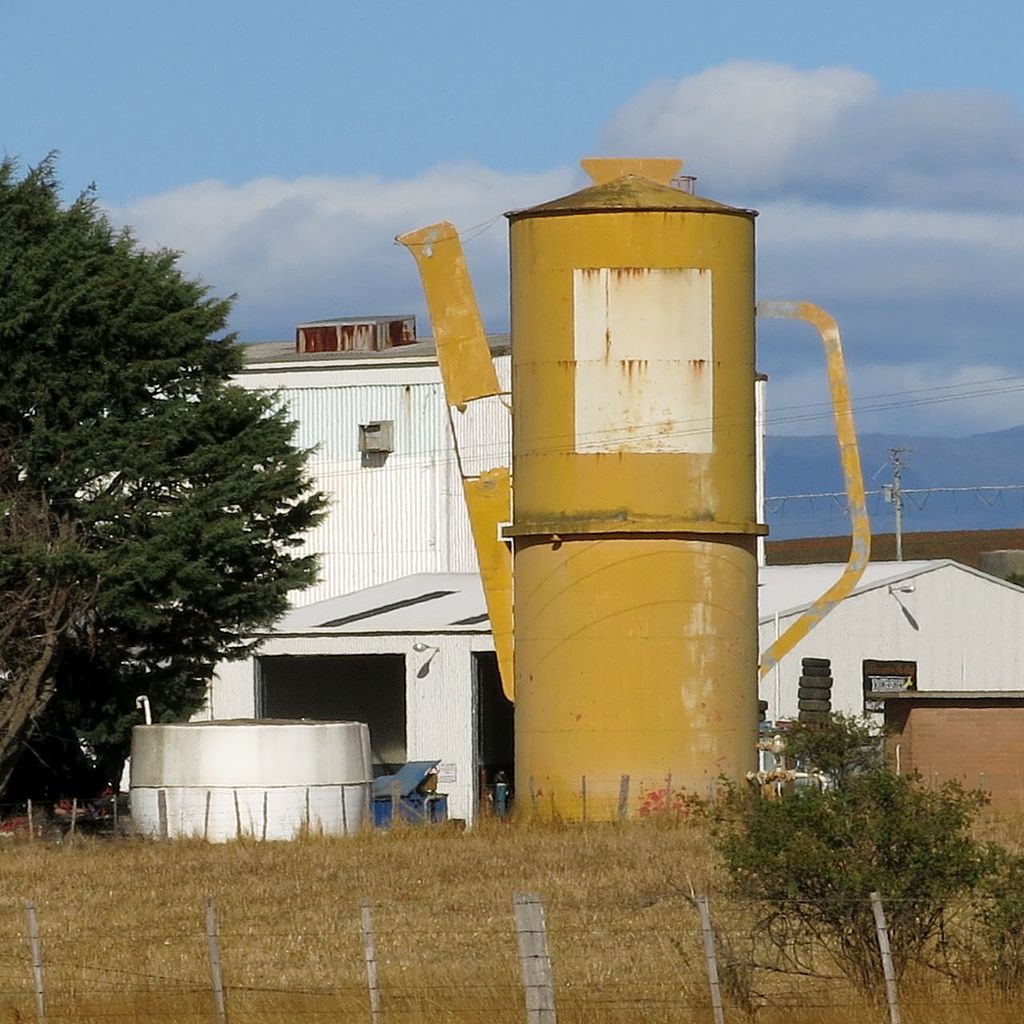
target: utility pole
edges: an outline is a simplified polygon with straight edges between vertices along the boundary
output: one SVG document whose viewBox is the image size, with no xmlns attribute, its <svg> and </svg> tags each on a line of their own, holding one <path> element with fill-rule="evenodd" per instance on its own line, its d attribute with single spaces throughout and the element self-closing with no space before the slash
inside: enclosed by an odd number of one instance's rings
<svg viewBox="0 0 1024 1024">
<path fill-rule="evenodd" d="M 901 457 L 905 454 L 913 453 L 911 448 L 897 447 L 889 449 L 889 455 L 892 466 L 892 483 L 881 486 L 885 502 L 893 504 L 895 516 L 895 530 L 896 560 L 902 563 L 902 522 L 903 502 L 901 486 L 901 476 L 904 465 Z"/>
</svg>

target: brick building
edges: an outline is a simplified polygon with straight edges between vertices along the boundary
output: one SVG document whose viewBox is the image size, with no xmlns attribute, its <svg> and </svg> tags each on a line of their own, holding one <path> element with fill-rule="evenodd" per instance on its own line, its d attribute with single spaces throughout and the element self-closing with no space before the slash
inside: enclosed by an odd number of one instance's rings
<svg viewBox="0 0 1024 1024">
<path fill-rule="evenodd" d="M 968 691 L 904 692 L 886 697 L 884 704 L 887 756 L 891 765 L 902 773 L 917 771 L 926 784 L 938 785 L 950 779 L 988 793 L 994 809 L 1017 813 L 1024 812 L 1024 691 Z"/>
</svg>

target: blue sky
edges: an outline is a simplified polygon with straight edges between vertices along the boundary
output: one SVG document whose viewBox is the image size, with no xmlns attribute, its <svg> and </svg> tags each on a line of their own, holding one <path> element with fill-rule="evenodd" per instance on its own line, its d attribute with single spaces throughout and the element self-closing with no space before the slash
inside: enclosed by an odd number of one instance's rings
<svg viewBox="0 0 1024 1024">
<path fill-rule="evenodd" d="M 504 211 L 561 195 L 584 184 L 576 161 L 592 153 L 681 155 L 705 196 L 759 209 L 759 296 L 816 300 L 841 319 L 861 428 L 958 434 L 1024 423 L 1024 85 L 1019 4 L 992 2 L 975 12 L 949 2 L 663 4 L 439 2 L 242 4 L 234 1 L 57 3 L 6 5 L 0 16 L 0 149 L 30 165 L 55 148 L 69 195 L 93 181 L 114 221 L 131 224 L 144 244 L 183 250 L 183 265 L 222 293 L 238 293 L 233 325 L 245 341 L 288 337 L 301 319 L 393 311 L 425 312 L 412 262 L 392 241 L 394 234 L 445 217 L 473 236 L 466 248 L 488 326 L 500 331 L 508 324 Z M 826 397 L 814 338 L 773 326 L 761 332 L 760 364 L 771 376 L 770 402 L 776 431 L 828 431 L 828 414 L 806 416 L 808 396 Z"/>
</svg>

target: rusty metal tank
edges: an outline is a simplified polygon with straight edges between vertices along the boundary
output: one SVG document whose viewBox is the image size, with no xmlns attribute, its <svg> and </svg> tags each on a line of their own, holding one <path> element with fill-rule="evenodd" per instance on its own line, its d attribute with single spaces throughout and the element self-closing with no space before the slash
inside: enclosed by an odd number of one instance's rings
<svg viewBox="0 0 1024 1024">
<path fill-rule="evenodd" d="M 529 801 L 535 813 L 569 819 L 614 817 L 620 810 L 623 775 L 629 779 L 629 804 L 680 788 L 704 797 L 720 776 L 737 779 L 754 766 L 757 713 L 756 536 L 765 532 L 755 516 L 754 213 L 692 195 L 668 184 L 679 161 L 587 161 L 595 184 L 564 198 L 510 214 L 513 387 L 513 523 L 505 532 L 514 539 L 516 778 L 520 804 Z"/>
</svg>

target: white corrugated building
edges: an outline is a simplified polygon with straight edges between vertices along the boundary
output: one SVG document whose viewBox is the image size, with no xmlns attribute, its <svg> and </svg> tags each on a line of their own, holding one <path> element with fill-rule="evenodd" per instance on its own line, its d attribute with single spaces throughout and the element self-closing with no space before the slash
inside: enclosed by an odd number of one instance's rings
<svg viewBox="0 0 1024 1024">
<path fill-rule="evenodd" d="M 921 691 L 983 691 L 1024 689 L 1021 639 L 1024 635 L 1024 589 L 952 560 L 869 563 L 854 592 L 841 603 L 760 682 L 760 697 L 768 702 L 768 719 L 792 718 L 797 716 L 797 691 L 803 657 L 828 657 L 832 664 L 834 710 L 860 715 L 874 700 L 864 687 L 898 688 L 902 678 Z M 841 576 L 844 566 L 836 564 L 771 566 L 761 569 L 759 592 L 759 637 L 762 651 Z"/>
<path fill-rule="evenodd" d="M 295 595 L 297 607 L 419 572 L 475 572 L 477 566 L 435 351 L 431 343 L 423 341 L 378 351 L 298 352 L 294 343 L 269 343 L 246 346 L 246 369 L 234 379 L 243 388 L 277 393 L 297 425 L 295 443 L 314 450 L 308 465 L 319 489 L 329 495 L 332 508 L 321 525 L 310 533 L 306 544 L 321 557 L 321 583 Z M 509 462 L 511 422 L 508 410 L 496 402 L 481 402 L 452 417 L 459 434 L 464 466 L 468 474 Z M 489 337 L 501 386 L 509 388 L 510 364 L 507 336 Z"/>
<path fill-rule="evenodd" d="M 278 623 L 255 657 L 219 665 L 203 716 L 213 719 L 256 718 L 358 719 L 370 725 L 376 771 L 387 772 L 406 760 L 438 758 L 451 816 L 473 820 L 482 785 L 500 770 L 512 772 L 512 708 L 501 691 L 452 436 L 458 431 L 463 470 L 468 474 L 509 463 L 511 442 L 510 411 L 498 401 L 479 402 L 448 415 L 434 345 L 424 340 L 376 350 L 313 351 L 303 343 L 337 324 L 397 324 L 409 317 L 327 321 L 298 331 L 298 342 L 246 345 L 246 367 L 234 380 L 240 387 L 276 394 L 297 425 L 295 444 L 313 450 L 308 465 L 317 487 L 328 495 L 331 507 L 322 524 L 307 535 L 306 546 L 320 557 L 320 582 L 293 596 L 293 611 Z M 507 336 L 489 337 L 500 383 L 509 387 L 510 362 Z"/>
<path fill-rule="evenodd" d="M 219 720 L 241 718 L 356 720 L 369 724 L 374 774 L 386 774 L 407 760 L 440 760 L 440 789 L 448 794 L 450 816 L 473 821 L 483 787 L 503 770 L 511 781 L 513 764 L 513 708 L 501 689 L 480 578 L 474 573 L 419 573 L 342 596 L 301 606 L 282 618 L 268 634 L 255 657 L 222 665 L 211 693 L 208 715 Z"/>
</svg>

